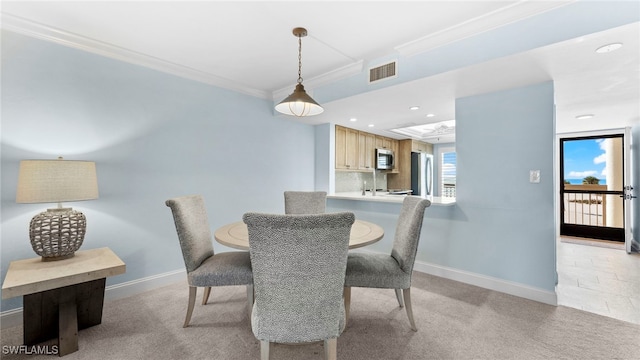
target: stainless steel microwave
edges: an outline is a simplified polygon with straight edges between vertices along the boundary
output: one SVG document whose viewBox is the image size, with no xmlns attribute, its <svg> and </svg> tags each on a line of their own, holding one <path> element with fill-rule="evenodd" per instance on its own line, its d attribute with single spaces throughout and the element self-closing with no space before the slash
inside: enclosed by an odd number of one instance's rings
<svg viewBox="0 0 640 360">
<path fill-rule="evenodd" d="M 387 149 L 375 149 L 375 168 L 381 170 L 390 170 L 394 168 L 395 161 L 394 156 L 394 151 Z"/>
</svg>

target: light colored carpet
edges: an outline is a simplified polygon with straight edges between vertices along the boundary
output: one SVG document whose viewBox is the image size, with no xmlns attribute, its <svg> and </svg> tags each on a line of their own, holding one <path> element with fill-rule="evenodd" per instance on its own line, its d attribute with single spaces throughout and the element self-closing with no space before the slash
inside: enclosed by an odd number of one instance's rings
<svg viewBox="0 0 640 360">
<path fill-rule="evenodd" d="M 351 315 L 347 328 L 338 340 L 338 358 L 351 360 L 392 359 L 640 359 L 640 326 L 562 306 L 556 307 L 416 272 L 413 278 L 412 297 L 418 332 L 411 332 L 404 309 L 399 308 L 392 290 L 353 288 Z M 252 334 L 249 321 L 244 287 L 226 287 L 213 290 L 207 306 L 196 304 L 190 328 L 182 329 L 188 297 L 186 283 L 171 285 L 128 298 L 105 303 L 102 324 L 79 332 L 79 351 L 63 357 L 68 360 L 81 359 L 259 359 L 259 343 Z M 275 345 L 272 350 L 272 359 L 323 359 L 322 342 L 306 345 Z M 22 326 L 2 330 L 1 345 L 21 345 Z M 52 359 L 51 355 L 3 355 L 2 359 Z M 197 294 L 200 302 L 202 290 Z"/>
</svg>

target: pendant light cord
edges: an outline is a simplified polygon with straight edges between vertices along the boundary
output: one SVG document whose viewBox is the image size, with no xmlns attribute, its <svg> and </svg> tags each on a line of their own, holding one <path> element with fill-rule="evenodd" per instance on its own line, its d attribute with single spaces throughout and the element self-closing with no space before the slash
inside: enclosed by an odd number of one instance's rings
<svg viewBox="0 0 640 360">
<path fill-rule="evenodd" d="M 302 84 L 303 80 L 301 76 L 301 41 L 301 37 L 300 35 L 298 36 L 299 40 L 299 57 L 298 55 L 299 64 L 298 77 L 298 81 L 297 79 L 298 84 Z"/>
</svg>

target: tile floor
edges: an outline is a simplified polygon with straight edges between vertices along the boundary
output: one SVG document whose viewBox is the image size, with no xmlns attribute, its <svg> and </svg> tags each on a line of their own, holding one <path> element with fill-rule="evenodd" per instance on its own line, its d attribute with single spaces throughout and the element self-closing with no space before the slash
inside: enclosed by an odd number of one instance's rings
<svg viewBox="0 0 640 360">
<path fill-rule="evenodd" d="M 640 253 L 627 254 L 623 245 L 608 242 L 588 241 L 581 242 L 576 238 L 561 238 L 557 243 L 557 260 L 558 282 L 557 288 L 558 304 L 579 309 L 630 322 L 640 324 Z"/>
</svg>

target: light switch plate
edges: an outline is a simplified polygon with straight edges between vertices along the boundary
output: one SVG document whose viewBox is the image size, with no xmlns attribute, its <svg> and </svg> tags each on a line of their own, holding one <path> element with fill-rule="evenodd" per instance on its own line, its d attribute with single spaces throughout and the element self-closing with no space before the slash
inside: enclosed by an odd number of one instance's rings
<svg viewBox="0 0 640 360">
<path fill-rule="evenodd" d="M 530 183 L 539 183 L 540 181 L 540 170 L 530 170 Z"/>
</svg>

